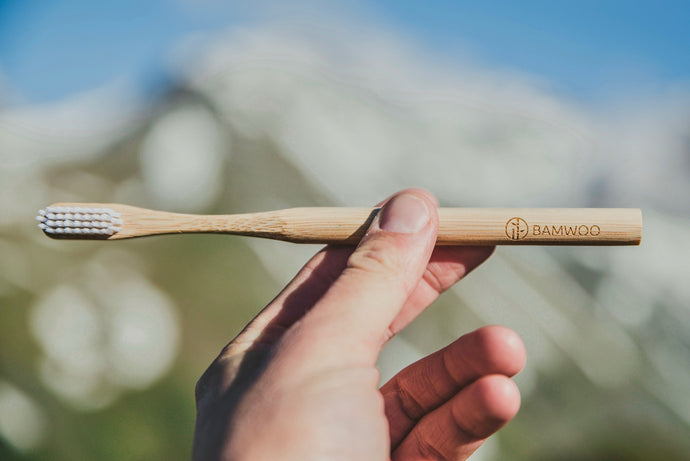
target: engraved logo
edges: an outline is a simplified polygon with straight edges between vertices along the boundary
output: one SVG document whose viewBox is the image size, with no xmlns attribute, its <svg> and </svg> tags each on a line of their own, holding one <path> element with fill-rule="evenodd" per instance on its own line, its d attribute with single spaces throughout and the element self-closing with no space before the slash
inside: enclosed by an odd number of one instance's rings
<svg viewBox="0 0 690 461">
<path fill-rule="evenodd" d="M 528 233 L 529 227 L 525 220 L 519 217 L 514 217 L 507 221 L 505 228 L 505 232 L 507 237 L 512 240 L 518 240 L 522 239 L 526 237 Z"/>
</svg>

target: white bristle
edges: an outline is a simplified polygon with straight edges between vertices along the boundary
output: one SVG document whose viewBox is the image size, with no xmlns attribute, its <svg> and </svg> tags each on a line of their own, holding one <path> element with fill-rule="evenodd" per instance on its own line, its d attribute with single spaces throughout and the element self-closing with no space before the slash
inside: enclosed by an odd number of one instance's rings
<svg viewBox="0 0 690 461">
<path fill-rule="evenodd" d="M 109 208 L 75 207 L 55 206 L 51 206 L 38 211 L 36 218 L 39 222 L 38 227 L 48 234 L 109 236 L 121 231 L 121 226 L 123 222 L 119 213 Z"/>
</svg>

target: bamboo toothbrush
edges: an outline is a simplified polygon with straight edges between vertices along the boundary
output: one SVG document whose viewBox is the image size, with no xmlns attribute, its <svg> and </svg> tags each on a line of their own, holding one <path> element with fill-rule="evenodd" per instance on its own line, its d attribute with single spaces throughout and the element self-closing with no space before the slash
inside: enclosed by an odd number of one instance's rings
<svg viewBox="0 0 690 461">
<path fill-rule="evenodd" d="M 80 203 L 57 203 L 40 210 L 37 217 L 38 226 L 51 238 L 114 240 L 162 234 L 191 233 L 219 233 L 252 236 L 301 243 L 342 244 L 356 244 L 365 233 L 378 208 L 297 208 L 255 213 L 228 215 L 194 215 L 163 212 L 118 204 Z M 524 208 L 440 208 L 438 212 L 440 221 L 437 245 L 638 245 L 641 239 L 642 223 L 641 211 L 637 209 L 572 208 L 568 209 Z"/>
<path fill-rule="evenodd" d="M 114 240 L 152 235 L 206 232 L 260 237 L 299 243 L 356 244 L 365 232 L 379 208 L 294 208 L 256 213 L 228 215 L 195 215 L 163 212 L 113 203 L 57 203 L 37 212 L 38 226 L 51 238 Z M 440 221 L 437 245 L 639 245 L 642 233 L 642 214 L 639 209 L 627 208 L 440 208 L 438 212 Z"/>
</svg>

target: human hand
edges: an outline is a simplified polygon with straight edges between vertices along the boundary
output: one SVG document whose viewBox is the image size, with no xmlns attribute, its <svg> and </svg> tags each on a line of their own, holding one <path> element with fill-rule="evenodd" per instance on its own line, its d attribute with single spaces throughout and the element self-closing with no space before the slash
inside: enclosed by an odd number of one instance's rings
<svg viewBox="0 0 690 461">
<path fill-rule="evenodd" d="M 407 367 L 379 389 L 376 361 L 382 346 L 448 288 L 491 255 L 492 247 L 434 247 L 438 227 L 437 202 L 428 192 L 413 189 L 399 193 L 386 202 L 357 248 L 327 247 L 316 255 L 272 302 L 223 350 L 196 384 L 197 412 L 194 446 L 194 460 L 442 460 L 464 460 L 517 413 L 521 399 L 516 386 L 509 377 L 521 370 L 525 360 L 525 348 L 515 332 L 500 326 L 485 327 L 465 335 L 443 349 Z"/>
</svg>

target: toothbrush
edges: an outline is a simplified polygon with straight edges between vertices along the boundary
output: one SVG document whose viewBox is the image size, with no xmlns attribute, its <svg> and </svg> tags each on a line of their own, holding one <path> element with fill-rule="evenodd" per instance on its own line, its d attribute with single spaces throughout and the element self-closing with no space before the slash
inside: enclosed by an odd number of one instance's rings
<svg viewBox="0 0 690 461">
<path fill-rule="evenodd" d="M 51 238 L 114 240 L 162 234 L 197 233 L 222 233 L 266 238 L 299 243 L 342 244 L 357 244 L 380 208 L 342 208 L 332 207 L 296 208 L 254 213 L 227 215 L 198 215 L 171 213 L 118 204 L 82 203 L 56 203 L 38 212 L 39 227 Z M 438 208 L 439 228 L 437 245 L 638 245 L 641 239 L 642 218 L 640 209 L 614 208 Z"/>
</svg>

